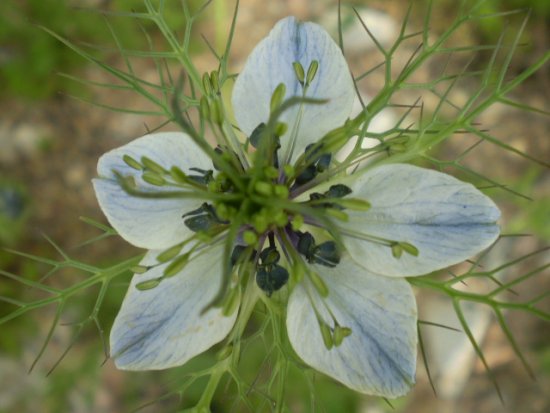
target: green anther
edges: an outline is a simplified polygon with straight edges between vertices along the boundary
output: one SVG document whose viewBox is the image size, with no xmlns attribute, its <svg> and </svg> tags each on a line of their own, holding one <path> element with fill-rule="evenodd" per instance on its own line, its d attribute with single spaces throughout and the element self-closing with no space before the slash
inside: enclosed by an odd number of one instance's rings
<svg viewBox="0 0 550 413">
<path fill-rule="evenodd" d="M 206 95 L 211 95 L 212 93 L 212 85 L 210 81 L 210 77 L 209 77 L 208 73 L 204 73 L 202 77 L 202 82 L 205 96 Z"/>
<path fill-rule="evenodd" d="M 325 347 L 329 350 L 334 346 L 334 343 L 331 328 L 323 322 L 319 322 L 321 323 L 319 324 L 321 333 Z"/>
<path fill-rule="evenodd" d="M 175 182 L 180 183 L 186 183 L 188 182 L 186 174 L 178 167 L 176 166 L 172 166 L 170 170 L 170 175 Z"/>
<path fill-rule="evenodd" d="M 309 272 L 308 270 L 308 275 L 311 281 L 315 287 L 316 289 L 322 297 L 327 297 L 329 294 L 329 290 L 326 284 L 317 272 L 310 270 Z"/>
<path fill-rule="evenodd" d="M 125 163 L 132 168 L 138 170 L 142 170 L 143 168 L 143 166 L 136 160 L 130 156 L 125 154 L 122 158 Z"/>
<path fill-rule="evenodd" d="M 222 314 L 227 317 L 231 315 L 238 309 L 240 302 L 240 291 L 238 287 L 236 287 L 231 289 L 223 304 L 222 310 Z"/>
<path fill-rule="evenodd" d="M 270 179 L 274 179 L 278 178 L 279 174 L 279 173 L 278 169 L 272 166 L 267 166 L 269 167 L 264 168 L 264 173 L 265 177 Z"/>
<path fill-rule="evenodd" d="M 215 93 L 218 93 L 220 89 L 219 84 L 219 75 L 217 71 L 213 71 L 210 75 L 210 81 L 212 88 Z"/>
<path fill-rule="evenodd" d="M 287 225 L 288 223 L 288 216 L 284 211 L 280 210 L 273 215 L 273 220 L 278 227 L 283 227 Z"/>
<path fill-rule="evenodd" d="M 415 257 L 419 255 L 419 250 L 413 245 L 409 243 L 405 242 L 399 242 L 399 246 L 406 252 L 411 255 L 415 256 Z"/>
<path fill-rule="evenodd" d="M 157 261 L 162 263 L 170 260 L 176 257 L 181 251 L 183 246 L 182 244 L 178 244 L 164 251 L 157 256 Z"/>
<path fill-rule="evenodd" d="M 308 70 L 306 80 L 306 85 L 310 85 L 313 80 L 314 79 L 317 72 L 318 71 L 319 63 L 317 60 L 313 60 L 310 64 Z"/>
<path fill-rule="evenodd" d="M 329 215 L 339 220 L 346 222 L 349 220 L 349 216 L 345 213 L 342 211 L 338 210 L 334 208 L 325 208 L 324 211 Z"/>
<path fill-rule="evenodd" d="M 304 218 L 302 215 L 298 214 L 296 216 L 295 214 L 291 221 L 291 226 L 294 231 L 297 231 L 301 229 L 304 223 Z"/>
<path fill-rule="evenodd" d="M 203 119 L 209 119 L 211 114 L 210 113 L 210 107 L 207 96 L 202 96 L 200 100 L 200 106 L 199 108 L 202 120 Z"/>
<path fill-rule="evenodd" d="M 288 187 L 284 185 L 278 184 L 273 187 L 273 191 L 275 195 L 279 198 L 284 199 L 288 199 L 289 193 Z"/>
<path fill-rule="evenodd" d="M 296 61 L 292 63 L 296 76 L 297 80 L 303 85 L 304 84 L 305 76 L 305 72 L 303 67 L 301 63 L 297 61 Z"/>
<path fill-rule="evenodd" d="M 130 271 L 136 274 L 142 274 L 148 271 L 150 267 L 139 265 L 133 267 L 132 268 L 131 266 Z"/>
<path fill-rule="evenodd" d="M 158 286 L 163 278 L 156 278 L 150 280 L 141 282 L 136 284 L 136 288 L 141 291 L 149 290 L 154 288 Z"/>
<path fill-rule="evenodd" d="M 252 246 L 256 245 L 258 241 L 258 237 L 256 233 L 253 231 L 249 230 L 245 230 L 242 235 L 243 239 L 243 240 L 247 245 Z"/>
<path fill-rule="evenodd" d="M 148 171 L 147 171 L 142 174 L 142 179 L 146 182 L 152 185 L 157 186 L 163 186 L 166 184 L 166 180 L 163 177 L 156 173 Z"/>
<path fill-rule="evenodd" d="M 189 260 L 189 253 L 186 253 L 174 259 L 165 269 L 163 273 L 163 277 L 165 278 L 169 278 L 176 275 L 177 274 L 186 266 Z"/>
<path fill-rule="evenodd" d="M 275 132 L 274 132 L 276 136 L 282 136 L 286 133 L 288 129 L 288 125 L 286 123 L 282 122 L 278 122 L 275 127 Z"/>
<path fill-rule="evenodd" d="M 391 245 L 391 249 L 393 257 L 398 259 L 402 256 L 403 250 L 403 249 L 399 243 L 394 243 Z"/>
<path fill-rule="evenodd" d="M 211 120 L 215 123 L 219 125 L 223 124 L 223 108 L 220 100 L 219 99 L 215 99 L 212 103 L 211 108 Z"/>
<path fill-rule="evenodd" d="M 291 275 L 292 275 L 294 281 L 297 283 L 301 282 L 304 276 L 305 272 L 304 266 L 303 265 L 301 261 L 297 260 L 293 263 Z"/>
<path fill-rule="evenodd" d="M 164 174 L 167 172 L 166 169 L 156 162 L 149 158 L 145 156 L 141 156 L 141 162 L 144 168 L 158 174 Z"/>
<path fill-rule="evenodd" d="M 273 193 L 273 187 L 270 183 L 261 181 L 259 181 L 255 183 L 254 188 L 257 193 L 263 195 L 267 196 L 271 196 Z"/>
<path fill-rule="evenodd" d="M 350 335 L 351 335 L 352 331 L 350 328 L 346 327 L 336 326 L 334 330 L 334 336 L 333 334 L 334 341 L 334 345 L 338 347 L 342 344 L 343 340 Z"/>
<path fill-rule="evenodd" d="M 286 94 L 286 87 L 284 83 L 280 83 L 275 89 L 272 95 L 270 104 L 270 108 L 271 112 L 273 112 L 279 108 L 279 107 L 282 103 Z"/>
<path fill-rule="evenodd" d="M 343 198 L 336 201 L 330 201 L 336 203 L 342 207 L 348 209 L 356 211 L 367 211 L 371 208 L 371 204 L 367 201 L 361 199 L 355 198 Z"/>
</svg>

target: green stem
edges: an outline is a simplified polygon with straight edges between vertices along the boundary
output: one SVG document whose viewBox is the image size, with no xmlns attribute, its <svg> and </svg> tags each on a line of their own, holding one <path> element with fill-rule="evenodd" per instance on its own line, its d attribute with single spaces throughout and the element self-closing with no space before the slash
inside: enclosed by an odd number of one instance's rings
<svg viewBox="0 0 550 413">
<path fill-rule="evenodd" d="M 92 286 L 99 283 L 104 283 L 121 274 L 127 271 L 141 261 L 143 255 L 140 255 L 113 266 L 107 269 L 98 271 L 96 274 L 64 290 L 61 290 L 52 296 L 29 303 L 22 307 L 8 314 L 0 319 L 0 325 L 8 321 L 16 318 L 30 311 L 52 304 L 59 302 L 63 302 L 73 295 L 91 287 Z"/>
<path fill-rule="evenodd" d="M 195 408 L 197 412 L 201 413 L 205 412 L 210 412 L 210 406 L 220 381 L 224 374 L 228 371 L 229 367 L 229 358 L 228 358 L 218 363 L 214 368 L 210 376 L 208 383 L 204 390 L 200 399 Z"/>
<path fill-rule="evenodd" d="M 206 412 L 210 412 L 210 406 L 215 393 L 221 379 L 225 373 L 231 370 L 231 366 L 238 363 L 238 359 L 240 352 L 240 339 L 252 314 L 259 297 L 258 288 L 255 287 L 254 281 L 254 277 L 250 277 L 245 293 L 243 294 L 244 298 L 237 321 L 228 340 L 229 343 L 235 343 L 231 352 L 231 356 L 224 359 L 214 366 L 210 378 L 196 407 L 197 412 L 201 413 Z"/>
</svg>

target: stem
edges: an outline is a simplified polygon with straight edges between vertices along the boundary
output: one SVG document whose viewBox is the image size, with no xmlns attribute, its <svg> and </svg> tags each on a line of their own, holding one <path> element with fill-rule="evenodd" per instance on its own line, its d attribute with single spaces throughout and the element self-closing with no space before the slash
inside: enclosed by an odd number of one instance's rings
<svg viewBox="0 0 550 413">
<path fill-rule="evenodd" d="M 220 381 L 224 374 L 228 371 L 229 365 L 229 357 L 219 363 L 214 367 L 213 371 L 210 376 L 208 383 L 204 390 L 200 399 L 196 406 L 196 410 L 201 413 L 204 412 L 210 412 L 210 407 L 211 403 Z"/>
</svg>

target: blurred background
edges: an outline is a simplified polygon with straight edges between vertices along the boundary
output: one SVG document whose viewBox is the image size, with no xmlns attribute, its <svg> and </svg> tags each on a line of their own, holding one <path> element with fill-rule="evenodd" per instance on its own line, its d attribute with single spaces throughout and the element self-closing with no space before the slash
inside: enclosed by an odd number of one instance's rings
<svg viewBox="0 0 550 413">
<path fill-rule="evenodd" d="M 44 237 L 51 238 L 72 257 L 100 266 L 112 264 L 136 252 L 123 241 L 113 237 L 98 242 L 81 245 L 101 232 L 79 219 L 84 216 L 106 223 L 97 205 L 91 185 L 99 155 L 133 139 L 162 123 L 163 119 L 147 115 L 140 116 L 109 110 L 102 106 L 147 111 L 151 107 L 136 96 L 112 89 L 92 88 L 71 78 L 106 81 L 106 75 L 40 28 L 44 26 L 79 45 L 88 47 L 110 65 L 124 68 L 104 16 L 96 11 L 143 11 L 142 0 L 3 0 L 0 4 L 0 226 L 0 269 L 33 280 L 40 280 L 50 268 L 4 250 L 8 248 L 44 257 L 60 257 Z M 0 325 L 0 412 L 126 412 L 152 401 L 146 412 L 178 411 L 178 394 L 163 396 L 176 388 L 189 367 L 162 372 L 128 373 L 117 371 L 105 357 L 101 335 L 91 322 L 78 329 L 93 307 L 98 292 L 90 290 L 67 305 L 48 347 L 29 374 L 57 311 L 53 305 Z M 393 407 L 376 398 L 362 397 L 320 376 L 316 377 L 317 403 L 314 408 L 303 402 L 310 389 L 293 374 L 288 398 L 291 411 L 350 412 L 550 412 L 550 325 L 523 313 L 507 313 L 510 327 L 537 379 L 531 379 L 489 313 L 473 308 L 470 313 L 485 355 L 503 394 L 503 405 L 482 364 L 473 355 L 460 332 L 427 333 L 427 354 L 438 395 L 434 394 L 419 359 L 418 383 L 409 396 L 392 402 Z M 467 155 L 462 164 L 530 197 L 533 201 L 494 189 L 489 192 L 503 210 L 503 233 L 533 234 L 500 242 L 489 266 L 518 258 L 550 244 L 550 176 L 547 169 L 486 142 Z M 241 1 L 230 65 L 237 73 L 255 44 L 266 35 L 277 20 L 289 14 L 319 22 L 336 33 L 336 2 L 327 0 Z M 495 106 L 478 119 L 480 123 L 507 144 L 546 162 L 550 160 L 550 119 L 547 115 L 510 110 L 507 106 Z M 508 76 L 518 75 L 548 49 L 550 38 L 550 3 L 536 0 L 485 0 L 482 12 L 489 14 L 521 8 L 531 8 L 530 16 Z M 224 46 L 233 11 L 234 1 L 214 0 L 197 23 L 191 50 L 200 72 L 216 69 L 216 61 L 201 36 L 219 50 Z M 408 6 L 407 1 L 351 1 L 379 41 L 386 46 L 397 36 Z M 505 30 L 504 45 L 519 31 L 527 12 L 476 21 L 452 39 L 453 45 L 495 44 Z M 383 60 L 349 8 L 344 8 L 343 21 L 346 54 L 353 72 L 359 74 Z M 513 93 L 514 100 L 549 112 L 550 70 L 548 63 Z M 147 50 L 146 32 L 155 45 L 160 36 L 152 24 L 137 25 L 134 20 L 110 15 L 109 21 L 126 49 Z M 127 287 L 123 280 L 108 293 L 98 318 L 106 336 Z M 454 0 L 435 0 L 430 27 L 434 36 L 447 28 L 457 12 Z M 450 140 L 433 155 L 441 159 L 454 159 L 475 142 L 475 138 L 466 135 Z M 25 301 L 38 297 L 33 290 L 1 277 L 0 296 Z M 550 289 L 548 270 L 518 287 L 516 293 L 524 297 Z M 508 270 L 504 277 L 520 276 L 548 261 L 548 254 L 539 254 Z M 157 73 L 153 61 L 135 58 L 132 66 L 139 77 L 156 81 Z M 83 278 L 67 268 L 47 281 L 50 286 L 66 288 Z M 185 30 L 178 1 L 167 0 L 169 26 L 178 32 Z M 383 81 L 383 73 L 375 70 L 360 86 L 365 98 L 375 95 Z M 425 315 L 446 313 L 436 299 L 421 293 L 418 303 Z M 416 73 L 417 82 L 433 79 L 447 62 L 435 60 Z M 426 11 L 425 3 L 418 0 L 412 10 L 410 32 L 421 30 Z M 244 361 L 253 382 L 263 355 L 251 353 Z M 465 81 L 451 95 L 456 102 L 464 102 L 472 91 Z M 213 412 L 245 411 L 225 403 L 222 391 Z M 481 71 L 487 64 L 491 53 L 478 53 L 471 66 Z M 395 61 L 406 61 L 419 43 L 412 42 Z M 11 303 L 0 300 L 0 318 L 16 309 Z M 197 385 L 182 397 L 191 403 L 201 394 Z M 389 125 L 401 114 L 398 107 L 379 123 Z M 416 99 L 418 91 L 409 90 L 401 97 L 410 104 Z M 459 70 L 471 56 L 458 57 L 450 61 Z M 422 96 L 428 110 L 437 104 L 438 97 Z M 195 368 L 208 362 L 212 356 L 207 355 L 192 363 Z M 476 178 L 451 168 L 451 173 L 476 182 Z M 192 9 L 200 8 L 201 1 L 189 0 Z M 549 311 L 548 301 L 540 306 Z"/>
</svg>

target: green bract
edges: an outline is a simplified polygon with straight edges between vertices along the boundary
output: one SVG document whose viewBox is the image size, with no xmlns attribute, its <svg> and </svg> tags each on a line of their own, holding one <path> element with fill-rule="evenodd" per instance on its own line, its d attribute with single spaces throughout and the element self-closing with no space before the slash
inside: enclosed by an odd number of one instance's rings
<svg viewBox="0 0 550 413">
<path fill-rule="evenodd" d="M 395 398 L 407 392 L 414 381 L 416 365 L 416 305 L 412 289 L 404 277 L 423 275 L 462 261 L 488 247 L 497 238 L 499 211 L 492 201 L 472 186 L 445 174 L 405 164 L 369 164 L 358 169 L 345 166 L 358 164 L 358 160 L 338 161 L 339 150 L 362 128 L 362 118 L 348 119 L 355 96 L 352 79 L 340 49 L 320 26 L 290 18 L 282 19 L 252 53 L 234 86 L 232 101 L 239 131 L 232 128 L 219 97 L 216 76 L 203 76 L 205 95 L 201 100 L 201 116 L 218 126 L 218 147 L 210 147 L 203 137 L 180 132 L 150 134 L 101 156 L 94 185 L 99 204 L 113 227 L 130 243 L 149 250 L 140 265 L 147 270 L 135 275 L 111 332 L 111 354 L 119 368 L 133 370 L 161 369 L 179 365 L 242 329 L 259 295 L 288 302 L 286 317 L 288 336 L 295 351 L 308 365 L 363 393 Z"/>
</svg>

